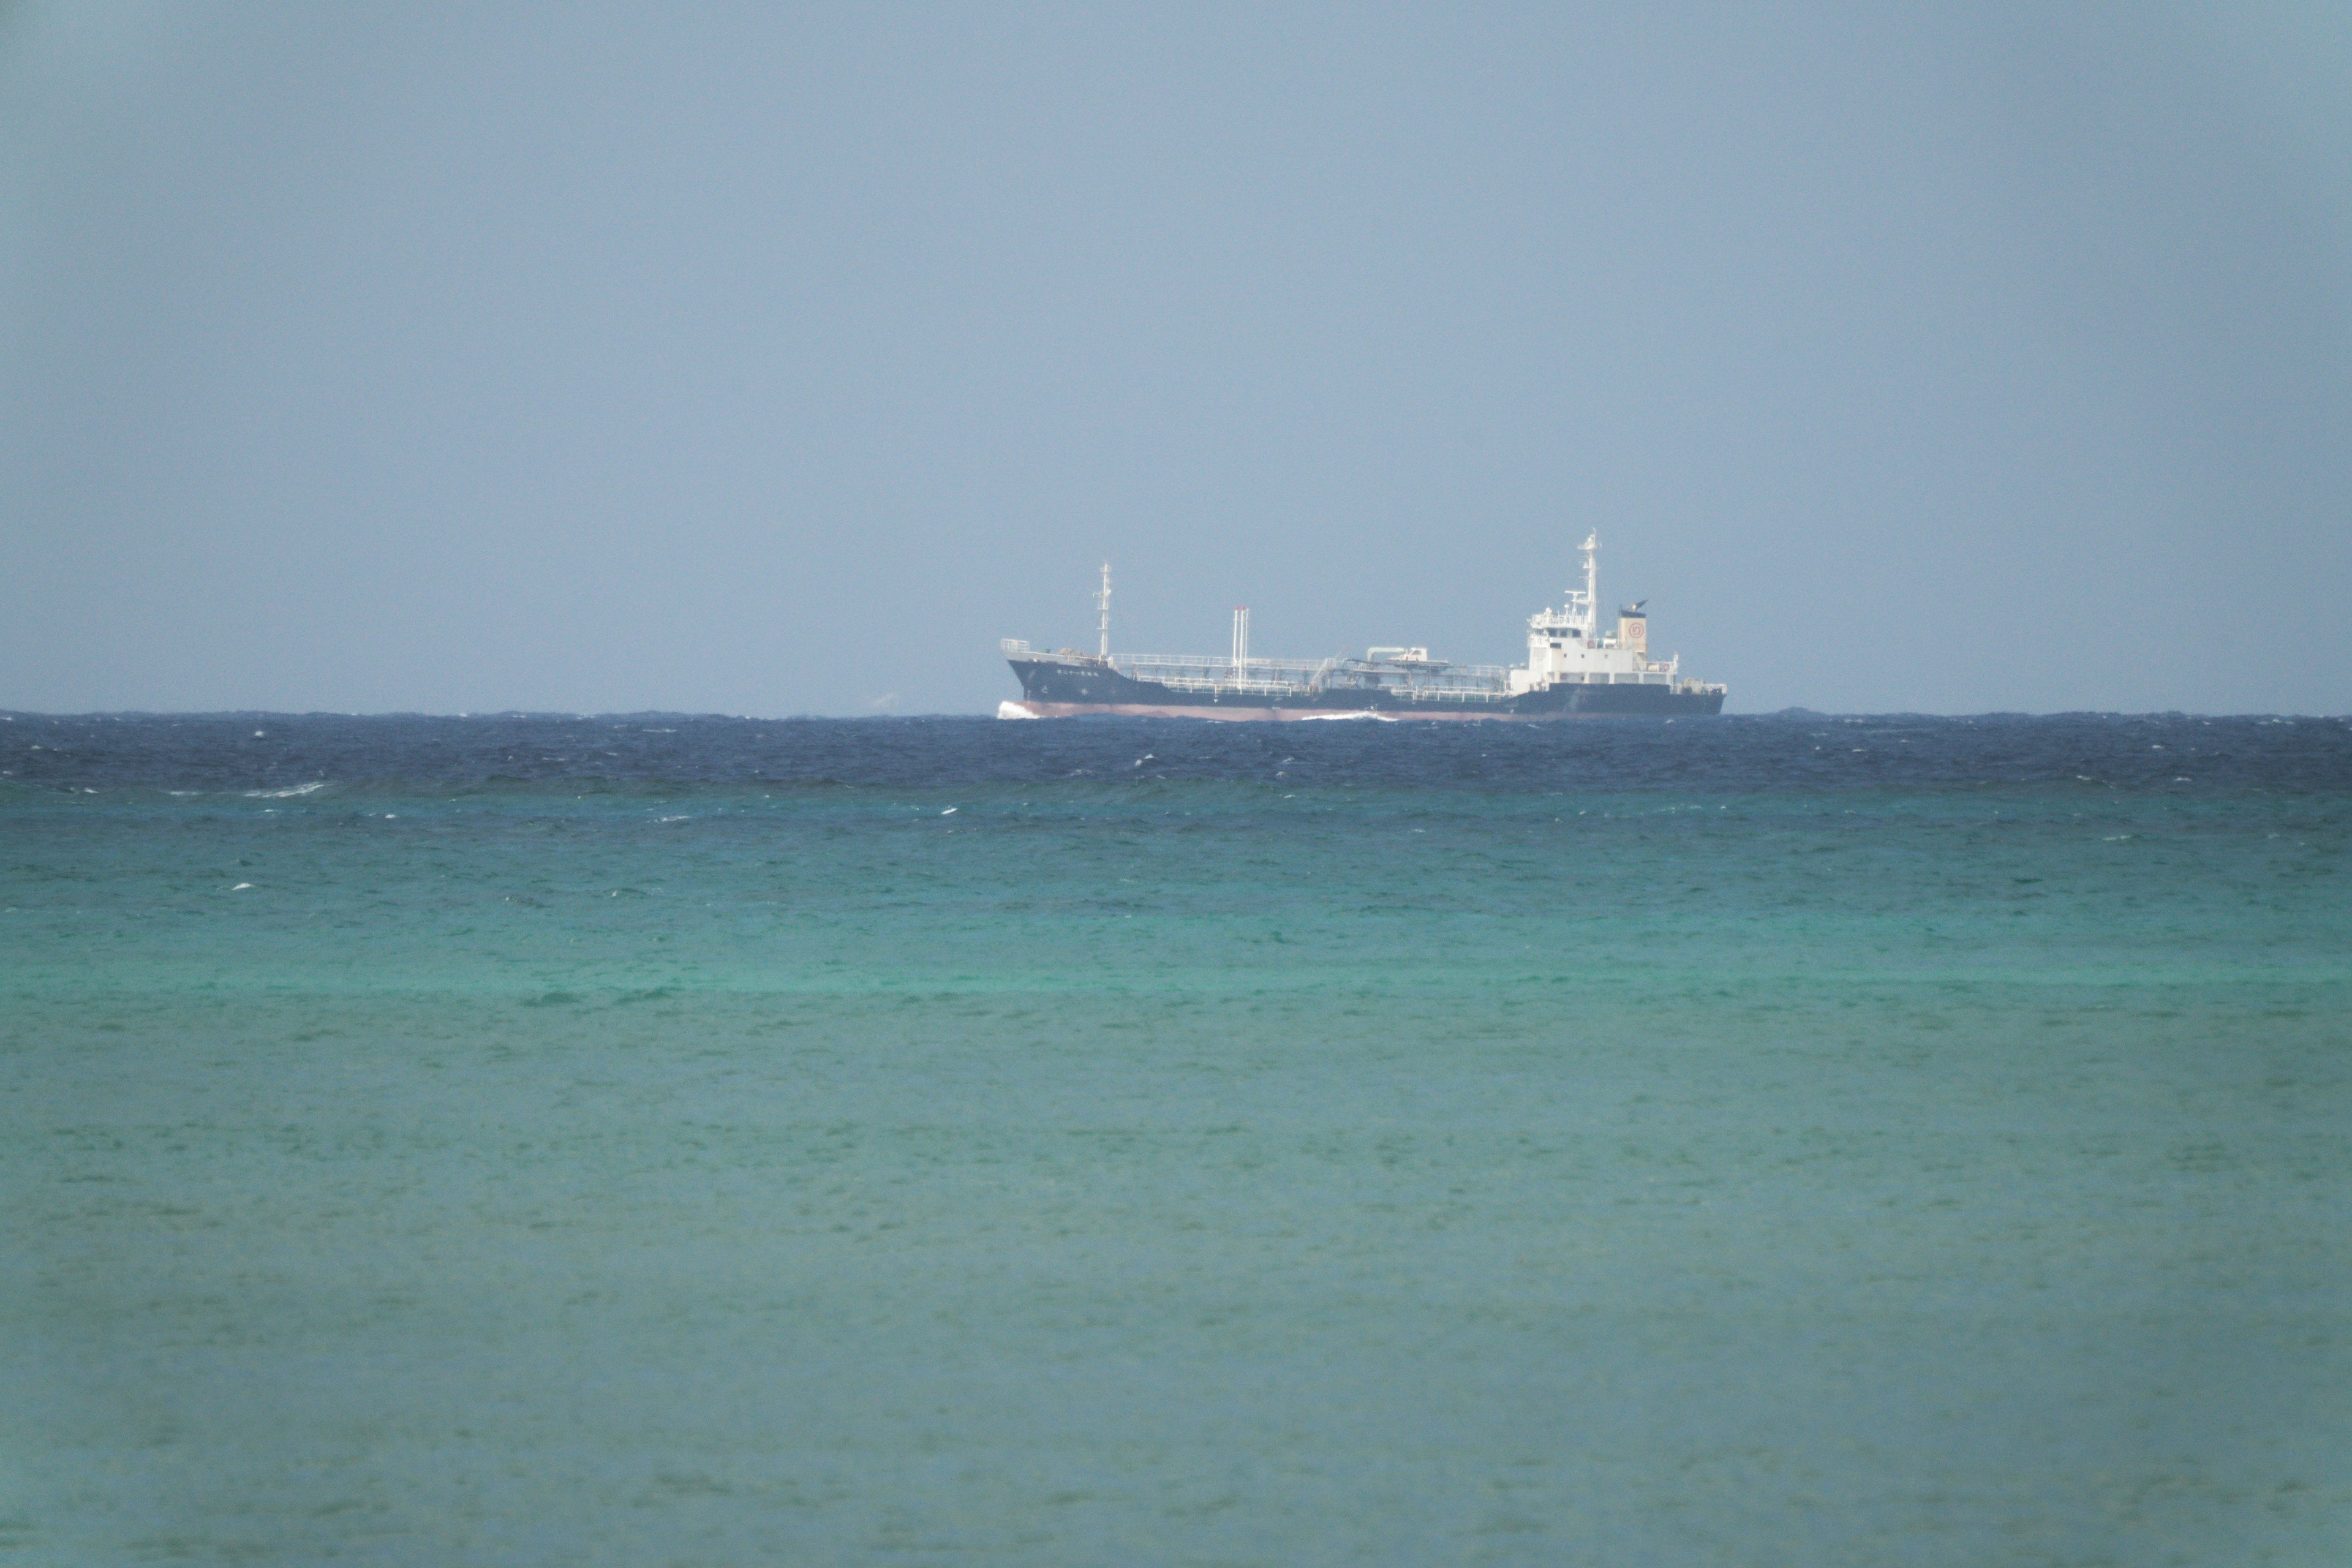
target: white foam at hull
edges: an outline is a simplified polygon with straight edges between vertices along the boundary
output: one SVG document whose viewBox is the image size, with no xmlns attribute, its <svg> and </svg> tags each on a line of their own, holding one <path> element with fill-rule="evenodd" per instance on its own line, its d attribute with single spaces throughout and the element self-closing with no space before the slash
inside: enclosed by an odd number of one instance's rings
<svg viewBox="0 0 2352 1568">
<path fill-rule="evenodd" d="M 1386 722 L 1465 721 L 1545 722 L 1591 716 L 1553 711 L 1528 714 L 1475 710 L 1373 711 L 1362 710 L 1342 710 L 1113 703 L 1005 702 L 1000 705 L 999 717 L 1057 718 L 1093 715 L 1193 719 L 1229 722 L 1294 721 L 1310 720 L 1370 720 Z"/>
</svg>

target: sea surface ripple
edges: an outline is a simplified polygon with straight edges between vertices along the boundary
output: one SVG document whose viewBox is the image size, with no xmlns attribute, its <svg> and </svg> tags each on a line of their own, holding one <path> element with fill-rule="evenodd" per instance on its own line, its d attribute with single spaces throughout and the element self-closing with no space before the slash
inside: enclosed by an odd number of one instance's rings
<svg viewBox="0 0 2352 1568">
<path fill-rule="evenodd" d="M 0 717 L 0 1559 L 28 1563 L 730 1563 L 2294 1564 L 2352 1553 L 2352 725 L 2335 718 L 1771 716 L 1535 726 L 583 717 L 42 716 Z"/>
</svg>

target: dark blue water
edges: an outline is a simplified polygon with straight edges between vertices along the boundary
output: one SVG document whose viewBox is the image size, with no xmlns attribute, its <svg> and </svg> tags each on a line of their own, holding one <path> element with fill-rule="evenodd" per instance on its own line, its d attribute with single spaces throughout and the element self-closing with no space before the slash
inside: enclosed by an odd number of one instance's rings
<svg viewBox="0 0 2352 1568">
<path fill-rule="evenodd" d="M 1072 778 L 1294 781 L 1341 788 L 1769 792 L 1886 787 L 1909 789 L 2092 784 L 2105 788 L 2336 794 L 2352 786 L 2352 724 L 2341 719 L 2070 716 L 1981 718 L 1778 716 L 1699 721 L 1476 725 L 1462 731 L 1413 723 L 1333 722 L 1274 725 L 1114 720 L 1065 721 L 1033 726 L 969 719 L 754 721 L 697 715 L 415 717 L 245 714 L 183 717 L 6 717 L 0 724 L 0 778 L 52 788 L 240 790 L 310 782 L 432 786 L 853 784 L 894 787 L 1048 783 Z"/>
<path fill-rule="evenodd" d="M 2351 1514 L 2352 727 L 2337 720 L 1779 718 L 1560 726 L 266 716 L 76 719 L 0 720 L 1 1546 L 20 1562 L 737 1563 L 2287 1563 L 2341 1560 Z"/>
</svg>

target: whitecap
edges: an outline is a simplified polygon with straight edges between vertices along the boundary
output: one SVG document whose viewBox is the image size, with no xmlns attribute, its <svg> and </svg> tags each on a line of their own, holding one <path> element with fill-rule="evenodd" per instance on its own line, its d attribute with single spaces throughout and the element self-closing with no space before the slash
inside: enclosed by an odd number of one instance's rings
<svg viewBox="0 0 2352 1568">
<path fill-rule="evenodd" d="M 309 795 L 328 786 L 328 781 L 320 780 L 277 791 L 259 790 L 244 792 L 247 798 L 292 798 Z"/>
<path fill-rule="evenodd" d="M 1343 712 L 1309 714 L 1301 716 L 1301 721 L 1374 721 L 1383 722 L 1397 722 L 1396 718 L 1369 710 L 1351 710 Z"/>
</svg>

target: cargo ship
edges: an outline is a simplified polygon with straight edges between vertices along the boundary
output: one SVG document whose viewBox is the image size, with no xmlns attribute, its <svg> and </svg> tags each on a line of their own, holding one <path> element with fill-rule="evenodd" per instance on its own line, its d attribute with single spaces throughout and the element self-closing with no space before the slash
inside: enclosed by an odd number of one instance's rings
<svg viewBox="0 0 2352 1568">
<path fill-rule="evenodd" d="M 1022 698 L 999 704 L 1000 718 L 1026 719 L 1099 714 L 1244 721 L 1292 721 L 1332 719 L 1538 721 L 1604 716 L 1679 717 L 1719 714 L 1727 689 L 1681 675 L 1678 656 L 1660 661 L 1650 657 L 1645 601 L 1622 605 L 1612 631 L 1599 624 L 1596 533 L 1582 544 L 1583 587 L 1567 589 L 1562 605 L 1528 617 L 1527 663 L 1509 667 L 1455 663 L 1434 658 L 1423 647 L 1380 646 L 1318 660 L 1255 658 L 1249 651 L 1249 611 L 1236 607 L 1228 655 L 1113 655 L 1110 646 L 1111 568 L 1105 563 L 1098 595 L 1099 648 L 1092 654 L 1071 648 L 1045 651 L 1012 638 L 999 644 L 1022 688 Z"/>
</svg>

